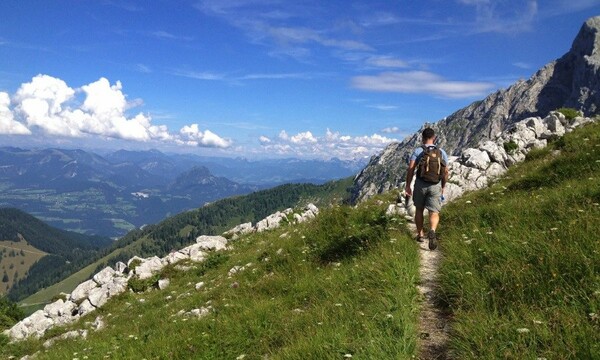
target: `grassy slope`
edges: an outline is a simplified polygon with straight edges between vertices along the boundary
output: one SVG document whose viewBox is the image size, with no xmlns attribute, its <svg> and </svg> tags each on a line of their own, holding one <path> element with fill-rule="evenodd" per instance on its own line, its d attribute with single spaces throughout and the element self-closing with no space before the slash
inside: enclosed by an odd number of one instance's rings
<svg viewBox="0 0 600 360">
<path fill-rule="evenodd" d="M 92 276 L 99 265 L 105 263 L 113 265 L 110 260 L 114 258 L 124 251 L 136 254 L 141 254 L 140 250 L 144 244 L 153 241 L 148 234 L 127 245 L 120 247 L 61 281 L 37 292 L 19 302 L 26 314 L 30 314 L 41 308 L 61 292 L 69 293 L 79 284 Z M 334 203 L 341 201 L 353 179 L 349 178 L 331 182 L 318 186 L 312 186 L 306 193 L 294 202 L 286 205 L 306 204 L 310 202 L 320 205 Z M 235 216 L 236 208 L 232 207 L 228 212 L 225 225 L 213 224 L 211 233 L 220 233 L 240 223 L 241 219 Z M 245 199 L 245 202 L 252 202 L 255 197 L 260 200 L 261 194 L 271 195 L 276 192 L 277 188 L 248 195 L 236 197 L 239 199 Z M 179 218 L 186 218 L 186 213 L 181 214 L 167 219 L 160 223 L 157 230 L 162 226 L 169 226 Z M 190 230 L 196 227 L 186 223 L 178 232 L 179 236 L 186 237 Z M 230 205 L 228 199 L 214 203 L 208 206 L 219 207 L 222 203 L 225 206 Z"/>
<path fill-rule="evenodd" d="M 453 329 L 451 346 L 457 358 L 580 359 L 600 358 L 600 284 L 600 123 L 576 130 L 546 149 L 532 152 L 525 163 L 512 169 L 505 179 L 489 189 L 467 195 L 447 207 L 442 223 L 444 239 L 441 246 L 445 256 L 440 275 L 444 298 L 453 314 Z M 552 154 L 558 148 L 560 155 Z"/>
<path fill-rule="evenodd" d="M 9 240 L 4 241 L 0 241 L 0 251 L 3 251 L 3 255 L 0 258 L 0 278 L 6 270 L 9 280 L 7 283 L 0 283 L 0 295 L 5 294 L 15 281 L 17 281 L 25 276 L 30 267 L 37 261 L 47 254 L 31 245 L 24 240 L 17 242 Z M 14 256 L 10 256 L 11 252 L 14 252 Z M 19 277 L 14 277 L 15 273 L 17 273 Z"/>
<path fill-rule="evenodd" d="M 0 354 L 20 356 L 40 350 L 37 359 L 93 358 L 146 359 L 234 359 L 243 354 L 249 359 L 338 359 L 347 354 L 366 359 L 409 359 L 415 355 L 417 339 L 418 295 L 414 284 L 418 281 L 418 259 L 417 248 L 398 219 L 388 221 L 383 215 L 383 206 L 370 202 L 357 210 L 346 207 L 337 207 L 326 211 L 315 221 L 306 224 L 281 228 L 271 232 L 250 235 L 235 242 L 233 250 L 216 254 L 192 270 L 184 273 L 167 267 L 161 276 L 171 278 L 171 284 L 166 290 L 152 290 L 141 294 L 125 293 L 72 327 L 85 329 L 85 323 L 102 314 L 108 326 L 99 332 L 91 331 L 87 339 L 58 341 L 47 353 L 41 346 L 43 340 L 31 340 L 7 346 Z M 181 310 L 188 311 L 210 303 L 215 310 L 203 319 L 186 319 L 176 314 Z M 234 266 L 252 263 L 247 269 L 228 278 L 228 271 Z M 193 285 L 200 281 L 207 283 L 202 290 L 196 291 Z M 49 337 L 66 330 L 51 330 Z"/>
</svg>

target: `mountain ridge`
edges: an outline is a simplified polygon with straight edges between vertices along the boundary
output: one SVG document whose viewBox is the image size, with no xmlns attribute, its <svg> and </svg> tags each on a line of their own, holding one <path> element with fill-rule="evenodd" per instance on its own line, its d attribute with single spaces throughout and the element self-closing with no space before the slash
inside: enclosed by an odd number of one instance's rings
<svg viewBox="0 0 600 360">
<path fill-rule="evenodd" d="M 575 38 L 569 51 L 560 58 L 549 63 L 540 69 L 529 80 L 520 80 L 506 89 L 500 90 L 455 112 L 446 118 L 432 124 L 424 124 L 420 130 L 398 143 L 392 143 L 376 156 L 372 157 L 368 164 L 355 178 L 352 201 L 356 202 L 396 187 L 404 180 L 408 158 L 413 149 L 421 144 L 420 132 L 428 125 L 435 130 L 438 137 L 437 144 L 451 154 L 458 155 L 462 149 L 476 145 L 484 139 L 490 139 L 516 122 L 528 117 L 544 116 L 551 111 L 564 107 L 575 108 L 587 116 L 598 114 L 600 101 L 600 17 L 592 17 L 584 23 Z"/>
</svg>

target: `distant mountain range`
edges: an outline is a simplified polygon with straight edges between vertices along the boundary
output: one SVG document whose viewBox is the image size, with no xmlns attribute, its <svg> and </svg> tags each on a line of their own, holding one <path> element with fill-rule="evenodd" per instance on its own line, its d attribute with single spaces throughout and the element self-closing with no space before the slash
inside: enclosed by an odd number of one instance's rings
<svg viewBox="0 0 600 360">
<path fill-rule="evenodd" d="M 168 216 L 200 207 L 209 202 L 234 195 L 244 194 L 284 183 L 298 183 L 303 182 L 319 184 L 331 180 L 354 175 L 365 163 L 334 159 L 326 161 L 290 159 L 256 160 L 204 157 L 187 154 L 166 154 L 157 150 L 143 151 L 130 151 L 122 150 L 102 156 L 98 154 L 82 150 L 50 149 L 23 149 L 5 146 L 0 152 L 0 206 L 18 208 L 32 214 L 54 226 L 83 233 L 115 237 L 123 236 L 129 230 L 145 225 L 158 222 Z"/>
<path fill-rule="evenodd" d="M 491 138 L 516 122 L 532 116 L 545 116 L 551 111 L 564 107 L 577 109 L 587 116 L 600 114 L 600 16 L 591 18 L 584 23 L 568 52 L 560 58 L 547 64 L 533 75 L 529 80 L 520 80 L 506 89 L 500 90 L 468 106 L 433 124 L 424 124 L 420 130 L 399 143 L 392 143 L 378 155 L 372 157 L 367 167 L 363 169 L 355 179 L 352 201 L 356 202 L 398 186 L 405 178 L 408 157 L 415 147 L 421 144 L 421 131 L 427 126 L 433 127 L 438 137 L 438 144 L 450 154 L 458 155 L 466 147 L 474 146 L 482 140 Z"/>
</svg>

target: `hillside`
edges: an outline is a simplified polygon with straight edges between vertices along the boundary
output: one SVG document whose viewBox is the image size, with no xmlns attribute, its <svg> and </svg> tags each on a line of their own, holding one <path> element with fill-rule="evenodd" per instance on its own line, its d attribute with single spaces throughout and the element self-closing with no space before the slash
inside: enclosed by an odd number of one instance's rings
<svg viewBox="0 0 600 360">
<path fill-rule="evenodd" d="M 399 143 L 392 143 L 378 155 L 372 157 L 369 163 L 355 178 L 352 201 L 356 202 L 397 187 L 405 178 L 408 157 L 413 150 L 421 144 L 421 132 L 425 126 L 431 126 L 436 132 L 438 145 L 445 149 L 449 154 L 458 155 L 463 149 L 476 145 L 482 140 L 492 138 L 515 123 L 528 117 L 545 116 L 550 112 L 564 107 L 577 109 L 587 116 L 593 116 L 599 112 L 600 92 L 600 17 L 593 17 L 585 22 L 576 36 L 569 51 L 560 58 L 549 63 L 538 71 L 528 80 L 520 80 L 506 89 L 500 90 L 432 124 L 424 124 L 422 128 Z"/>
<path fill-rule="evenodd" d="M 231 250 L 211 254 L 203 263 L 189 264 L 192 269 L 165 267 L 157 278 L 170 279 L 167 289 L 121 294 L 86 319 L 103 323 L 101 329 L 83 321 L 49 333 L 41 340 L 29 340 L 6 346 L 1 354 L 20 356 L 37 352 L 38 359 L 56 359 L 74 356 L 132 358 L 202 358 L 275 359 L 336 358 L 411 358 L 416 356 L 420 333 L 416 330 L 419 301 L 415 286 L 418 280 L 416 245 L 399 218 L 384 216 L 384 210 L 395 197 L 393 192 L 354 207 L 338 206 L 323 211 L 313 222 L 251 235 L 234 241 Z M 597 240 L 600 193 L 600 124 L 595 123 L 578 129 L 542 149 L 530 151 L 525 162 L 514 167 L 493 187 L 468 194 L 445 207 L 440 233 L 440 251 L 445 254 L 442 264 L 440 300 L 451 313 L 450 352 L 454 358 L 596 358 L 600 356 L 598 279 L 600 246 Z M 41 344 L 66 330 L 87 330 L 85 339 L 55 341 L 48 353 Z"/>
<path fill-rule="evenodd" d="M 34 217 L 17 209 L 7 208 L 0 208 L 0 268 L 2 279 L 2 285 L 0 293 L 6 293 L 13 290 L 18 291 L 32 283 L 36 283 L 40 286 L 47 286 L 57 281 L 61 275 L 79 266 L 89 258 L 94 256 L 100 249 L 108 246 L 112 243 L 111 239 L 94 236 L 88 236 L 54 228 Z"/>
<path fill-rule="evenodd" d="M 218 234 L 240 223 L 249 221 L 255 222 L 280 209 L 304 205 L 310 202 L 321 204 L 340 203 L 349 196 L 348 192 L 351 182 L 350 178 L 320 185 L 304 184 L 290 184 L 237 197 L 220 200 L 195 210 L 182 213 L 167 219 L 158 224 L 148 226 L 141 230 L 132 231 L 116 242 L 86 266 L 64 278 L 55 284 L 36 293 L 30 292 L 12 293 L 11 298 L 19 300 L 24 305 L 36 304 L 27 311 L 32 311 L 47 303 L 60 292 L 71 292 L 76 285 L 92 276 L 96 272 L 104 267 L 130 258 L 135 255 L 144 257 L 156 255 L 163 256 L 174 249 L 178 249 L 193 242 L 196 237 L 203 234 Z"/>
</svg>

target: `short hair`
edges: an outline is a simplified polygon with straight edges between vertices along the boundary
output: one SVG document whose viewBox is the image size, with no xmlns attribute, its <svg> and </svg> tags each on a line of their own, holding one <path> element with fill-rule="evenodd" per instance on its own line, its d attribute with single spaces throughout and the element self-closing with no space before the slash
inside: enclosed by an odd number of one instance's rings
<svg viewBox="0 0 600 360">
<path fill-rule="evenodd" d="M 431 128 L 425 128 L 422 133 L 422 137 L 423 141 L 431 139 L 435 137 L 435 133 L 433 129 Z"/>
</svg>

